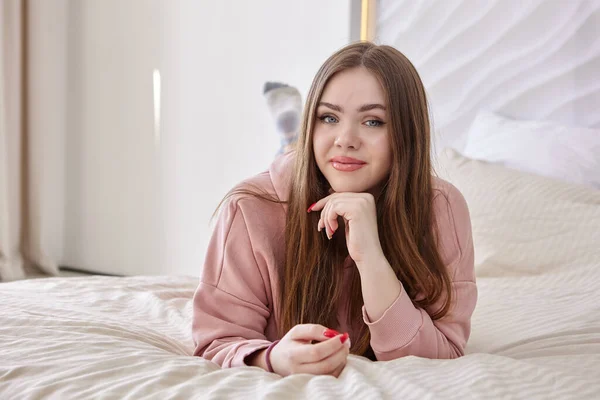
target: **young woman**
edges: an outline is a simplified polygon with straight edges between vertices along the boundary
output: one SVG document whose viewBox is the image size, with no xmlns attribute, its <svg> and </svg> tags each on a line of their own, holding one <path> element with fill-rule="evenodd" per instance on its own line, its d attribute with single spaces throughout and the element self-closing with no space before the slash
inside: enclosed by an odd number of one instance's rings
<svg viewBox="0 0 600 400">
<path fill-rule="evenodd" d="M 202 276 L 193 301 L 193 334 L 195 353 L 224 367 L 257 366 L 284 376 L 295 373 L 340 375 L 349 353 L 384 361 L 410 355 L 432 358 L 454 358 L 462 355 L 470 333 L 470 320 L 478 298 L 474 272 L 474 255 L 470 219 L 466 202 L 457 188 L 433 175 L 430 157 L 430 126 L 425 92 L 417 71 L 407 58 L 392 47 L 363 42 L 349 45 L 332 55 L 318 71 L 307 97 L 301 133 L 295 150 L 278 157 L 267 171 L 241 183 L 226 196 L 206 256 Z"/>
</svg>

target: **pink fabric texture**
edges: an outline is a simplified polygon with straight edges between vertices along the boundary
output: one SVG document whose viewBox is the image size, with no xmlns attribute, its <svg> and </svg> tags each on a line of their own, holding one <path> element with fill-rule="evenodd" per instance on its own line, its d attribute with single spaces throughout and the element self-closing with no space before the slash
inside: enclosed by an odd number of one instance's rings
<svg viewBox="0 0 600 400">
<path fill-rule="evenodd" d="M 192 334 L 195 346 L 194 355 L 203 357 L 225 367 L 245 366 L 245 357 L 256 351 L 265 348 L 278 339 L 276 313 L 279 302 L 277 294 L 278 268 L 284 261 L 284 236 L 287 205 L 272 203 L 253 198 L 232 198 L 223 207 L 208 247 L 200 281 L 193 298 Z M 346 322 L 345 302 L 341 302 L 338 318 L 340 326 L 331 328 L 350 333 L 351 341 L 364 323 L 371 332 L 371 345 L 378 361 L 384 361 L 410 355 L 429 358 L 449 359 L 462 356 L 470 333 L 471 319 L 477 300 L 474 266 L 474 252 L 469 211 L 464 197 L 453 185 L 434 176 L 434 210 L 439 231 L 439 250 L 452 279 L 453 300 L 450 312 L 443 318 L 433 321 L 429 315 L 440 308 L 443 298 L 427 309 L 418 308 L 404 290 L 379 319 L 372 322 L 363 306 L 363 321 Z M 277 158 L 267 171 L 245 181 L 259 187 L 283 200 L 287 199 L 294 156 L 291 152 Z M 344 285 L 353 268 L 345 268 Z"/>
</svg>

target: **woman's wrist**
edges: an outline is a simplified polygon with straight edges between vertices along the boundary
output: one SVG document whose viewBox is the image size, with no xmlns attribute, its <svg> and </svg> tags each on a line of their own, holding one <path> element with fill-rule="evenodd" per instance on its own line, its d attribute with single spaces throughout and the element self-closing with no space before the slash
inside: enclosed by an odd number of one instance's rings
<svg viewBox="0 0 600 400">
<path fill-rule="evenodd" d="M 246 357 L 245 363 L 250 366 L 256 366 L 266 370 L 268 370 L 268 368 L 266 362 L 266 354 L 267 348 L 263 348 L 263 349 L 255 351 L 256 352 L 252 353 Z"/>
<path fill-rule="evenodd" d="M 274 372 L 271 362 L 270 357 L 270 355 L 273 349 L 279 342 L 279 340 L 275 340 L 266 350 L 265 355 L 265 362 L 267 367 L 267 371 L 270 372 Z"/>
<path fill-rule="evenodd" d="M 259 367 L 269 372 L 274 372 L 272 366 L 270 359 L 270 355 L 272 350 L 279 341 L 280 340 L 276 340 L 269 345 L 269 347 L 258 350 L 248 355 L 245 360 L 246 365 Z"/>
</svg>

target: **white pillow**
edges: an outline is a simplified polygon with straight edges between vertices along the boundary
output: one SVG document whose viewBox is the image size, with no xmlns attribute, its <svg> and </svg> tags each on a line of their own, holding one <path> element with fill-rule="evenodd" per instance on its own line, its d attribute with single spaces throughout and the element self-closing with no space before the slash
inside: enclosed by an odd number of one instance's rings
<svg viewBox="0 0 600 400">
<path fill-rule="evenodd" d="M 569 127 L 550 121 L 522 121 L 510 119 L 488 111 L 480 111 L 469 129 L 466 147 L 462 153 L 468 157 L 498 163 L 513 168 L 570 182 L 584 184 L 600 189 L 600 130 L 578 127 Z"/>
<path fill-rule="evenodd" d="M 600 269 L 600 191 L 583 185 L 568 183 L 504 167 L 500 165 L 470 159 L 449 148 L 439 155 L 437 172 L 440 177 L 449 181 L 459 189 L 467 201 L 472 222 L 476 270 L 477 276 L 513 276 L 534 275 L 558 270 L 584 267 Z"/>
</svg>

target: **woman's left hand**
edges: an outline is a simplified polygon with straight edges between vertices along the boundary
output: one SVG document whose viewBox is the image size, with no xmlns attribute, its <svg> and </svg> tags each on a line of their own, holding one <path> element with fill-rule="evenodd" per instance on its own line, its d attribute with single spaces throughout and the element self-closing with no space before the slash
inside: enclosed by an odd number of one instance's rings
<svg viewBox="0 0 600 400">
<path fill-rule="evenodd" d="M 346 244 L 350 256 L 358 266 L 363 262 L 377 259 L 383 255 L 378 233 L 375 198 L 369 193 L 358 193 L 343 192 L 331 194 L 320 200 L 309 208 L 309 212 L 322 210 L 317 228 L 319 231 L 324 228 L 328 237 L 331 238 L 338 228 L 338 217 L 344 218 L 345 226 Z"/>
</svg>

